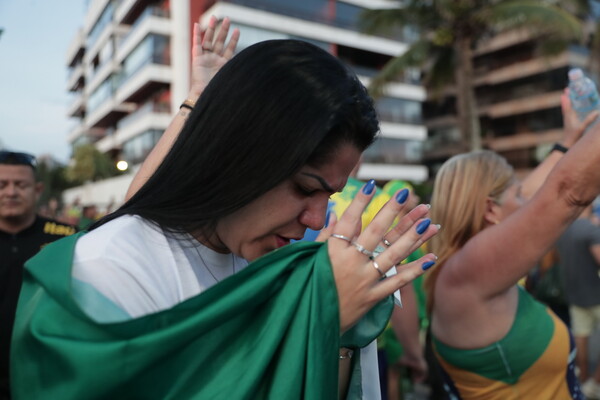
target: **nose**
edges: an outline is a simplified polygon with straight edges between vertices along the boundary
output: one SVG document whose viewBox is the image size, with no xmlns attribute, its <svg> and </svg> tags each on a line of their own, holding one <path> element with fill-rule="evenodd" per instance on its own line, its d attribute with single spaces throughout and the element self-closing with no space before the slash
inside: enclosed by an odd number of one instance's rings
<svg viewBox="0 0 600 400">
<path fill-rule="evenodd" d="M 11 196 L 15 196 L 17 193 L 17 186 L 13 183 L 8 183 L 3 189 L 6 195 Z"/>
<path fill-rule="evenodd" d="M 325 220 L 329 198 L 326 194 L 325 196 L 320 196 L 313 198 L 308 199 L 308 202 L 305 208 L 299 217 L 299 222 L 304 226 L 309 228 L 313 230 L 318 230 L 322 229 L 325 223 Z"/>
</svg>

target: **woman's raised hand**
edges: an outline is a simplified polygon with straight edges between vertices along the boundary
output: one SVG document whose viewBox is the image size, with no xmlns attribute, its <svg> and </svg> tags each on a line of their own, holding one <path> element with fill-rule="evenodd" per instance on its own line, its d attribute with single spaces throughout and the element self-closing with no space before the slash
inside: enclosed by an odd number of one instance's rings
<svg viewBox="0 0 600 400">
<path fill-rule="evenodd" d="M 239 39 L 240 33 L 239 29 L 234 29 L 228 42 L 227 39 L 230 27 L 230 22 L 228 18 L 224 18 L 217 32 L 215 32 L 218 22 L 216 16 L 211 16 L 209 20 L 208 25 L 203 37 L 198 23 L 194 23 L 192 50 L 192 80 L 190 97 L 197 98 L 209 82 L 223 65 L 233 57 Z"/>
<path fill-rule="evenodd" d="M 569 90 L 567 87 L 561 96 L 561 110 L 562 112 L 564 129 L 563 134 L 564 135 L 563 142 L 564 145 L 569 148 L 577 142 L 587 128 L 599 115 L 598 111 L 594 111 L 588 114 L 586 118 L 582 121 L 580 121 L 575 111 L 572 107 L 569 96 Z"/>
<path fill-rule="evenodd" d="M 328 240 L 328 249 L 338 293 L 341 331 L 345 331 L 351 327 L 371 308 L 378 302 L 417 277 L 434 264 L 436 256 L 430 253 L 411 263 L 400 265 L 402 261 L 414 250 L 438 232 L 439 227 L 426 218 L 429 208 L 424 205 L 418 206 L 401 219 L 393 230 L 388 232 L 394 220 L 406 205 L 407 194 L 401 190 L 383 207 L 369 225 L 360 233 L 361 216 L 375 191 L 375 181 L 370 181 L 362 188 L 338 222 L 329 225 L 324 231 L 323 235 L 332 234 Z M 399 272 L 395 275 L 382 279 L 394 264 Z M 372 253 L 381 242 L 386 249 L 377 255 Z"/>
</svg>

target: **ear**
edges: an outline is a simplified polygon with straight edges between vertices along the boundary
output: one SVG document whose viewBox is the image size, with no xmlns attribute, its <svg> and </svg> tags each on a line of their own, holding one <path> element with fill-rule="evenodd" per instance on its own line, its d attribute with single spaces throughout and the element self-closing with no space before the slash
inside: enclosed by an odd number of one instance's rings
<svg viewBox="0 0 600 400">
<path fill-rule="evenodd" d="M 44 186 L 42 182 L 36 182 L 35 185 L 35 189 L 36 201 L 39 200 L 44 188 Z"/>
<path fill-rule="evenodd" d="M 484 219 L 488 225 L 494 225 L 500 223 L 501 213 L 500 208 L 496 202 L 492 198 L 488 197 L 486 200 L 486 207 L 484 215 Z"/>
</svg>

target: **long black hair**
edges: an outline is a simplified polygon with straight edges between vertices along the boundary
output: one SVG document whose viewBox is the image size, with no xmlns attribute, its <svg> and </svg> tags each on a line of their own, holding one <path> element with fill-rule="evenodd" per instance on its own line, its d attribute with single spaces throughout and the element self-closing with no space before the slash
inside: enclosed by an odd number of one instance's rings
<svg viewBox="0 0 600 400">
<path fill-rule="evenodd" d="M 132 198 L 116 211 L 97 223 L 95 227 L 124 214 L 138 215 L 153 222 L 170 231 L 201 232 L 214 228 L 218 220 L 246 205 L 294 174 L 304 165 L 320 166 L 343 143 L 349 143 L 362 151 L 372 143 L 379 128 L 372 100 L 354 74 L 332 55 L 309 43 L 296 40 L 271 40 L 252 45 L 235 56 L 217 73 L 203 92 L 174 144 L 156 171 Z"/>
</svg>

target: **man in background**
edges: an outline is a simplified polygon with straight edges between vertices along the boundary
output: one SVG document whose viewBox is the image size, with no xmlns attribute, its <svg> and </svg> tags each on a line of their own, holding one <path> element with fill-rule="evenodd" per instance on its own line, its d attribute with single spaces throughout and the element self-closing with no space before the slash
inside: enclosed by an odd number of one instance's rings
<svg viewBox="0 0 600 400">
<path fill-rule="evenodd" d="M 9 380 L 9 366 L 10 342 L 17 302 L 21 286 L 24 263 L 48 243 L 75 233 L 75 228 L 57 221 L 41 217 L 36 214 L 36 204 L 43 189 L 43 184 L 36 179 L 36 158 L 30 154 L 6 151 L 0 151 L 0 400 L 10 399 Z"/>
<path fill-rule="evenodd" d="M 582 383 L 582 393 L 589 399 L 600 399 L 600 360 L 596 359 L 596 366 L 593 372 L 589 374 L 589 338 L 600 322 L 600 228 L 591 222 L 592 207 L 590 205 L 570 226 L 561 236 L 556 244 L 559 255 L 559 265 L 569 309 L 571 321 L 571 327 L 577 349 L 577 365 L 579 369 L 579 378 Z"/>
</svg>

